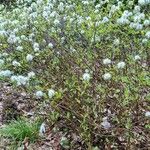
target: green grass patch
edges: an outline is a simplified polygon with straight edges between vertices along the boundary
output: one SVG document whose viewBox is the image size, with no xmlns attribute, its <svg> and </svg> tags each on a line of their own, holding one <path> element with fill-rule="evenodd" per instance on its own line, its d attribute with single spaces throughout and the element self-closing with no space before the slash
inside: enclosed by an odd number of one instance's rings
<svg viewBox="0 0 150 150">
<path fill-rule="evenodd" d="M 8 138 L 12 138 L 14 140 L 18 141 L 22 141 L 26 138 L 28 138 L 30 142 L 35 142 L 36 139 L 38 139 L 39 135 L 38 136 L 39 128 L 40 125 L 38 121 L 36 122 L 31 122 L 27 120 L 21 119 L 17 119 L 19 120 L 14 120 L 12 121 L 8 124 L 0 129 L 0 136 L 6 137 Z"/>
</svg>

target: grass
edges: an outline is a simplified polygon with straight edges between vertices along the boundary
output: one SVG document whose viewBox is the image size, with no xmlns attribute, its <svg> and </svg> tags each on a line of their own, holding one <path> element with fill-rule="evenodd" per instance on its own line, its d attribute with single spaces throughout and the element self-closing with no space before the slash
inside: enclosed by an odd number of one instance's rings
<svg viewBox="0 0 150 150">
<path fill-rule="evenodd" d="M 27 120 L 21 119 L 17 119 L 19 120 L 14 120 L 12 121 L 8 124 L 0 129 L 0 136 L 1 136 L 5 137 L 10 138 L 16 141 L 22 141 L 26 138 L 28 138 L 30 142 L 34 142 L 38 137 L 39 126 L 39 122 L 32 122 L 32 123 Z"/>
</svg>

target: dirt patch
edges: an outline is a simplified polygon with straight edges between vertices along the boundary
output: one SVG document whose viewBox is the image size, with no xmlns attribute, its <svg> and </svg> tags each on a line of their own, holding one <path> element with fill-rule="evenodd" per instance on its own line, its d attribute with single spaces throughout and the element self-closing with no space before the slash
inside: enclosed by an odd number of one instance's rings
<svg viewBox="0 0 150 150">
<path fill-rule="evenodd" d="M 28 94 L 24 91 L 15 90 L 10 84 L 6 83 L 1 83 L 0 88 L 0 125 L 2 125 L 7 122 L 11 121 L 12 119 L 16 119 L 22 115 L 26 112 L 30 112 L 33 107 L 34 107 L 32 103 L 31 102 L 30 98 L 31 98 L 29 94 Z"/>
</svg>

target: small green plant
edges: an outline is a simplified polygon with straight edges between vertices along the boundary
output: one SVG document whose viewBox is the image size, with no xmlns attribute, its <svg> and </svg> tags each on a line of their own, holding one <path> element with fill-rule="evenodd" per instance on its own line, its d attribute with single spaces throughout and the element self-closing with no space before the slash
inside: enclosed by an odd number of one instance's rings
<svg viewBox="0 0 150 150">
<path fill-rule="evenodd" d="M 145 126 L 146 129 L 150 129 L 150 124 L 148 124 L 146 125 Z"/>
<path fill-rule="evenodd" d="M 26 138 L 28 138 L 30 142 L 34 142 L 38 137 L 39 126 L 39 122 L 38 121 L 36 122 L 32 122 L 32 123 L 27 120 L 21 119 L 17 119 L 19 120 L 14 120 L 7 125 L 1 128 L 0 131 L 0 136 L 11 138 L 14 140 L 18 141 L 22 141 Z"/>
</svg>

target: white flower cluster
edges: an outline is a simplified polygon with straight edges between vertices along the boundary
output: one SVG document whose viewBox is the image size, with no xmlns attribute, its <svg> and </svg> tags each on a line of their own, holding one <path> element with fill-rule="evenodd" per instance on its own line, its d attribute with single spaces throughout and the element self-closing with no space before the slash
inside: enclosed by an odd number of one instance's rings
<svg viewBox="0 0 150 150">
<path fill-rule="evenodd" d="M 37 52 L 41 49 L 39 49 L 39 44 L 38 43 L 34 43 L 33 47 L 35 52 Z"/>
<path fill-rule="evenodd" d="M 49 48 L 53 48 L 53 44 L 51 43 L 49 43 L 48 46 Z"/>
<path fill-rule="evenodd" d="M 115 39 L 113 43 L 113 44 L 117 46 L 118 45 L 120 44 L 120 40 L 119 39 Z"/>
<path fill-rule="evenodd" d="M 23 49 L 23 47 L 21 46 L 17 46 L 16 49 L 18 51 L 22 51 Z"/>
<path fill-rule="evenodd" d="M 30 62 L 33 60 L 33 55 L 29 54 L 27 54 L 26 59 L 29 63 Z"/>
<path fill-rule="evenodd" d="M 51 98 L 55 95 L 55 91 L 53 89 L 49 89 L 48 91 L 48 95 L 50 99 Z"/>
<path fill-rule="evenodd" d="M 141 60 L 141 57 L 139 55 L 135 55 L 134 58 L 135 61 Z"/>
<path fill-rule="evenodd" d="M 43 122 L 40 127 L 39 131 L 39 135 L 42 136 L 43 136 L 46 131 L 46 126 L 45 128 L 46 124 Z"/>
<path fill-rule="evenodd" d="M 30 79 L 35 77 L 35 73 L 32 71 L 28 73 L 28 79 Z"/>
<path fill-rule="evenodd" d="M 103 59 L 103 64 L 106 65 L 111 64 L 111 60 L 107 58 L 105 59 Z"/>
<path fill-rule="evenodd" d="M 0 72 L 0 77 L 9 77 L 14 73 L 12 71 L 8 70 L 3 70 L 1 71 Z"/>
<path fill-rule="evenodd" d="M 85 72 L 82 77 L 84 81 L 90 82 L 88 81 L 91 79 L 91 75 L 88 69 L 86 69 Z"/>
<path fill-rule="evenodd" d="M 2 59 L 0 59 L 0 67 L 6 62 Z"/>
<path fill-rule="evenodd" d="M 111 128 L 111 125 L 108 121 L 108 119 L 109 118 L 105 117 L 104 116 L 103 121 L 101 124 L 102 125 L 104 129 L 109 130 L 107 129 Z"/>
<path fill-rule="evenodd" d="M 48 96 L 50 99 L 54 97 L 56 93 L 54 89 L 49 89 L 48 92 Z M 38 91 L 36 91 L 35 95 L 37 99 L 41 99 L 44 95 L 44 93 L 40 90 Z"/>
<path fill-rule="evenodd" d="M 12 65 L 16 67 L 21 66 L 21 65 L 18 61 L 14 60 L 12 63 Z"/>
<path fill-rule="evenodd" d="M 109 73 L 105 73 L 103 76 L 103 79 L 106 80 L 110 80 L 112 77 L 113 76 Z"/>
<path fill-rule="evenodd" d="M 21 75 L 15 76 L 17 75 L 13 75 L 12 77 L 11 75 L 11 81 L 16 83 L 18 85 L 16 86 L 24 85 L 28 84 L 29 78 Z"/>
<path fill-rule="evenodd" d="M 138 0 L 138 3 L 141 5 L 146 5 L 150 4 L 150 0 Z"/>
<path fill-rule="evenodd" d="M 150 111 L 147 111 L 145 114 L 146 117 L 150 117 Z"/>
<path fill-rule="evenodd" d="M 150 38 L 150 31 L 147 31 L 145 35 L 149 40 Z"/>
<path fill-rule="evenodd" d="M 123 69 L 125 66 L 126 65 L 125 62 L 119 62 L 117 65 L 118 70 L 119 69 Z"/>
<path fill-rule="evenodd" d="M 34 94 L 37 96 L 35 97 L 39 99 L 43 97 L 44 93 L 42 91 L 38 91 Z"/>
</svg>

